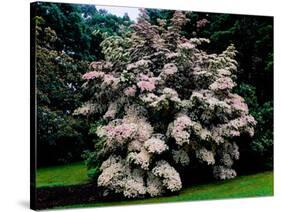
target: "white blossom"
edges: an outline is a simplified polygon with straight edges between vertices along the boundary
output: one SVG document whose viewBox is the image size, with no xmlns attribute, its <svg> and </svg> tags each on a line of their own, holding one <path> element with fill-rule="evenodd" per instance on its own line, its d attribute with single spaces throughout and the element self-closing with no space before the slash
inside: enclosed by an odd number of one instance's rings
<svg viewBox="0 0 281 212">
<path fill-rule="evenodd" d="M 213 152 L 206 149 L 206 148 L 202 148 L 196 151 L 196 157 L 202 161 L 208 163 L 206 164 L 211 165 L 215 164 L 215 161 Z"/>
<path fill-rule="evenodd" d="M 163 140 L 157 138 L 153 138 L 153 137 L 149 139 L 150 140 L 145 141 L 144 146 L 147 150 L 150 153 L 154 153 L 159 154 L 169 149 L 169 148 L 165 143 Z"/>
<path fill-rule="evenodd" d="M 178 172 L 167 162 L 163 160 L 157 162 L 155 167 L 152 169 L 152 173 L 156 176 L 160 177 L 162 180 L 163 184 L 168 190 L 172 191 L 176 191 L 181 189 L 182 185 L 180 177 Z"/>
</svg>

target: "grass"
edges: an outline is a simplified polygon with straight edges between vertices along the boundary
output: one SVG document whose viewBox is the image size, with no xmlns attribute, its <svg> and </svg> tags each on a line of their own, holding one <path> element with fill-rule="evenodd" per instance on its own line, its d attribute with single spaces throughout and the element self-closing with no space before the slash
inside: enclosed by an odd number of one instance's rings
<svg viewBox="0 0 281 212">
<path fill-rule="evenodd" d="M 156 203 L 171 202 L 203 200 L 218 199 L 235 198 L 250 197 L 269 196 L 273 196 L 273 172 L 265 172 L 252 175 L 240 176 L 234 179 L 206 184 L 202 185 L 198 185 L 183 189 L 178 195 L 169 196 L 165 197 L 160 197 L 144 199 L 136 200 L 129 200 L 110 202 L 98 202 L 87 204 L 74 205 L 59 207 L 60 208 L 90 207 L 105 206 L 122 205 L 141 204 Z"/>
<path fill-rule="evenodd" d="M 89 179 L 87 176 L 87 170 L 85 165 L 84 162 L 78 162 L 76 163 L 68 164 L 68 165 L 49 167 L 44 168 L 40 168 L 37 170 L 36 177 L 36 186 L 37 188 L 44 187 L 61 186 L 74 185 L 87 183 Z"/>
<path fill-rule="evenodd" d="M 64 206 L 59 208 L 93 207 L 104 206 L 123 205 L 156 203 L 185 201 L 206 200 L 214 199 L 237 198 L 248 197 L 269 196 L 273 196 L 273 172 L 264 172 L 261 173 L 243 176 L 239 176 L 231 180 L 220 181 L 201 185 L 196 185 L 183 189 L 176 195 L 135 200 L 129 200 L 109 202 L 95 202 L 88 204 L 84 204 Z M 68 165 L 43 168 L 38 169 L 37 172 L 36 184 L 37 188 L 42 187 L 62 186 L 83 184 L 88 182 L 87 171 L 83 161 L 82 162 L 74 163 Z"/>
</svg>

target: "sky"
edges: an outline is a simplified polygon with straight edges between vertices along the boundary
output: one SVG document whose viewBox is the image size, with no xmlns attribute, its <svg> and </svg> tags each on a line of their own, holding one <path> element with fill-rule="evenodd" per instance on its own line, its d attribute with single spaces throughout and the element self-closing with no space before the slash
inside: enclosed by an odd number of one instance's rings
<svg viewBox="0 0 281 212">
<path fill-rule="evenodd" d="M 104 9 L 108 11 L 108 12 L 117 16 L 123 17 L 124 14 L 127 13 L 131 20 L 136 21 L 137 18 L 139 14 L 139 12 L 138 8 L 122 7 L 117 7 L 101 6 L 97 6 L 96 4 L 96 8 L 99 9 Z"/>
</svg>

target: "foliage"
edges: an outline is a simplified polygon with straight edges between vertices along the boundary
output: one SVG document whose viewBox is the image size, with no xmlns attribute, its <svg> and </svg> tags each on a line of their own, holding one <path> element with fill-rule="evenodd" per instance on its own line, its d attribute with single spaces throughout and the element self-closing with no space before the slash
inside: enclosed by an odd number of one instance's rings
<svg viewBox="0 0 281 212">
<path fill-rule="evenodd" d="M 258 129 L 257 133 L 254 139 L 252 144 L 251 144 L 254 151 L 258 152 L 260 155 L 272 157 L 271 158 L 272 161 L 273 149 L 273 131 L 271 130 L 273 127 L 273 103 L 271 102 L 267 102 L 260 108 L 258 113 L 254 115 L 258 121 L 259 122 Z"/>
<path fill-rule="evenodd" d="M 267 102 L 262 105 L 259 105 L 257 99 L 256 94 L 256 90 L 253 86 L 246 84 L 242 84 L 237 88 L 237 92 L 244 95 L 246 104 L 248 104 L 250 112 L 257 121 L 256 131 L 254 136 L 252 140 L 244 147 L 243 154 L 255 158 L 256 161 L 259 161 L 259 169 L 269 168 L 272 169 L 273 167 L 273 102 L 271 101 Z"/>
<path fill-rule="evenodd" d="M 102 45 L 106 61 L 91 62 L 89 72 L 85 73 L 82 78 L 86 80 L 83 89 L 91 91 L 90 99 L 82 108 L 78 108 L 75 112 L 85 115 L 94 114 L 103 114 L 103 119 L 108 123 L 97 128 L 96 134 L 104 141 L 102 147 L 98 153 L 103 162 L 100 167 L 101 173 L 97 180 L 98 185 L 104 189 L 104 195 L 114 192 L 122 194 L 126 197 L 131 198 L 147 195 L 158 196 L 168 192 L 179 191 L 182 187 L 181 171 L 187 165 L 196 163 L 200 166 L 212 166 L 214 178 L 227 179 L 235 177 L 236 173 L 232 166 L 235 160 L 239 160 L 239 151 L 235 140 L 242 135 L 254 136 L 255 119 L 248 112 L 248 107 L 243 98 L 231 91 L 236 85 L 237 63 L 235 59 L 236 51 L 232 44 L 226 50 L 219 54 L 208 54 L 197 47 L 210 40 L 201 38 L 192 38 L 188 39 L 180 34 L 181 27 L 189 21 L 184 13 L 176 11 L 170 21 L 171 25 L 167 27 L 166 22 L 158 20 L 159 25 L 153 25 L 149 23 L 147 14 L 143 11 L 141 18 L 131 26 L 134 31 L 116 39 L 116 45 Z"/>
<path fill-rule="evenodd" d="M 104 120 L 100 120 L 90 124 L 89 135 L 93 135 L 93 139 L 94 147 L 93 146 L 94 151 L 86 150 L 83 152 L 82 157 L 83 158 L 84 158 L 86 166 L 87 166 L 87 173 L 88 177 L 92 178 L 92 180 L 97 180 L 97 178 L 100 173 L 99 167 L 101 166 L 102 161 L 100 157 L 99 153 L 103 147 L 103 139 L 99 138 L 96 135 L 97 128 L 104 124 Z"/>
<path fill-rule="evenodd" d="M 96 179 L 98 176 L 100 172 L 99 173 L 99 169 L 100 168 L 97 167 L 93 168 L 89 170 L 88 171 L 87 173 L 88 177 L 93 178 L 91 179 Z"/>
<path fill-rule="evenodd" d="M 55 31 L 48 27 L 42 28 L 43 19 L 39 17 L 35 17 L 36 25 L 37 42 L 36 49 L 36 65 L 37 123 L 37 142 L 38 160 L 37 162 L 39 166 L 53 164 L 64 163 L 79 159 L 87 140 L 86 136 L 88 132 L 87 120 L 82 120 L 71 115 L 74 109 L 79 106 L 82 99 L 82 95 L 78 88 L 82 85 L 81 75 L 81 71 L 87 67 L 88 63 L 84 61 L 77 61 L 65 53 L 54 49 L 54 42 L 58 39 Z"/>
<path fill-rule="evenodd" d="M 105 33 L 109 35 L 117 34 L 121 34 L 120 27 L 121 25 L 128 26 L 131 22 L 126 15 L 122 18 L 121 18 L 103 11 L 98 11 L 94 5 L 81 5 L 62 3 L 57 3 L 37 2 L 36 11 L 37 15 L 45 20 L 42 26 L 44 28 L 49 27 L 55 31 L 59 39 L 56 40 L 54 44 L 56 50 L 63 51 L 67 54 L 76 59 L 85 60 L 89 61 L 90 60 L 101 59 L 102 57 L 100 45 L 103 39 L 102 34 Z"/>
</svg>

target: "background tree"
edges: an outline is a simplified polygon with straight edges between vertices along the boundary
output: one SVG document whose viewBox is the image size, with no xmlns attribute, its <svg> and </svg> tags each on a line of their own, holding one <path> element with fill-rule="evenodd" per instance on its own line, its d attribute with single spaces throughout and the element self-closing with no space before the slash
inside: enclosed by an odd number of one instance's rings
<svg viewBox="0 0 281 212">
<path fill-rule="evenodd" d="M 123 19 L 104 12 L 97 11 L 95 6 L 87 5 L 63 4 L 36 2 L 37 5 L 33 4 L 36 16 L 32 19 L 36 24 L 36 53 L 37 105 L 37 121 L 38 125 L 37 130 L 38 165 L 52 165 L 81 160 L 81 154 L 86 150 L 93 147 L 94 143 L 91 141 L 95 136 L 88 134 L 90 127 L 88 118 L 76 116 L 72 116 L 73 110 L 80 106 L 82 101 L 88 95 L 82 93 L 81 87 L 83 83 L 81 76 L 84 71 L 88 66 L 90 61 L 104 57 L 101 51 L 100 44 L 105 37 L 115 34 L 121 33 L 120 26 L 125 25 L 122 29 L 131 22 L 126 15 Z"/>
<path fill-rule="evenodd" d="M 81 76 L 81 71 L 89 65 L 85 62 L 75 60 L 63 52 L 54 50 L 54 44 L 57 38 L 55 31 L 50 28 L 41 28 L 41 24 L 44 20 L 39 17 L 35 17 L 38 37 L 43 37 L 43 39 L 37 39 L 36 52 L 36 78 L 37 82 L 36 86 L 37 100 L 37 136 L 38 166 L 69 162 L 79 158 L 84 146 L 87 141 L 88 128 L 85 120 L 74 119 L 71 114 L 75 108 L 79 106 L 82 96 L 78 89 L 82 85 Z"/>
<path fill-rule="evenodd" d="M 94 5 L 87 5 L 71 4 L 59 3 L 59 4 L 43 2 L 38 2 L 36 8 L 36 14 L 44 19 L 45 21 L 42 26 L 44 28 L 49 27 L 55 31 L 58 38 L 54 44 L 54 48 L 57 50 L 66 52 L 67 54 L 76 59 L 91 61 L 102 58 L 99 45 L 102 40 L 101 34 L 93 33 L 95 31 L 99 31 L 102 33 L 107 33 L 108 35 L 119 34 L 120 25 L 128 26 L 131 22 L 126 15 L 122 18 L 121 18 L 104 11 L 98 11 Z"/>
</svg>

